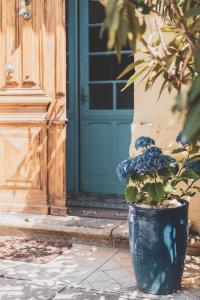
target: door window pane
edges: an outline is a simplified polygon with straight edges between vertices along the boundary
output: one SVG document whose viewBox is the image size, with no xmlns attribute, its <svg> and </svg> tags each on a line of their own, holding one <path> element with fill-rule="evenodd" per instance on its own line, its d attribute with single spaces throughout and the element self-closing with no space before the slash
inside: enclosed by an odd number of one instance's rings
<svg viewBox="0 0 200 300">
<path fill-rule="evenodd" d="M 90 109 L 113 109 L 113 93 L 112 84 L 97 84 L 99 85 L 94 84 L 90 84 L 90 94 L 89 92 L 90 100 Z"/>
<path fill-rule="evenodd" d="M 105 31 L 102 37 L 100 37 L 100 27 L 90 27 L 89 30 L 89 51 L 92 52 L 103 52 L 107 51 L 107 34 Z"/>
<path fill-rule="evenodd" d="M 134 90 L 133 86 L 127 88 L 126 90 L 122 91 L 121 91 L 125 85 L 125 83 L 121 84 L 122 83 L 118 84 L 117 85 L 117 109 L 133 109 L 133 102 L 134 94 Z"/>
<path fill-rule="evenodd" d="M 89 3 L 89 23 L 92 24 L 99 23 L 103 23 L 103 22 L 105 18 L 105 9 L 103 5 L 98 1 L 92 0 L 90 0 Z"/>
<path fill-rule="evenodd" d="M 106 55 L 90 56 L 90 61 L 89 59 L 90 67 L 90 81 L 115 80 L 116 80 L 117 76 L 125 69 L 125 67 L 133 61 L 133 58 L 127 55 L 122 55 L 122 59 L 120 64 L 117 59 L 115 54 L 111 54 L 113 55 Z M 122 78 L 126 80 L 126 77 Z"/>
</svg>

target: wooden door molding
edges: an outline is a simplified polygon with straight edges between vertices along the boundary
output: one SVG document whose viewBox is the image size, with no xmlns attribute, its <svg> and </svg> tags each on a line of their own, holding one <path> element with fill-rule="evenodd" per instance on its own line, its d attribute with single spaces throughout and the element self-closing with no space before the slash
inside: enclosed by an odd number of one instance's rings
<svg viewBox="0 0 200 300">
<path fill-rule="evenodd" d="M 65 0 L 48 0 L 32 1 L 28 7 L 32 12 L 31 20 L 26 20 L 17 13 L 22 2 L 18 0 L 0 1 L 0 42 L 1 46 L 0 65 L 0 163 L 1 167 L 0 176 L 0 211 L 17 211 L 24 212 L 49 213 L 60 215 L 66 215 L 66 200 L 65 151 L 66 125 L 66 40 L 65 17 Z"/>
</svg>

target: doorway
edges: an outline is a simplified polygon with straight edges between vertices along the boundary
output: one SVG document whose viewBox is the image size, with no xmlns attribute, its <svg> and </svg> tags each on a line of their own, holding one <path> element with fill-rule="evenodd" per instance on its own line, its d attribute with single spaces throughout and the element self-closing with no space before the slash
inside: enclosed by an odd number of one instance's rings
<svg viewBox="0 0 200 300">
<path fill-rule="evenodd" d="M 116 57 L 115 51 L 107 51 L 106 40 L 106 34 L 100 40 L 100 31 L 105 15 L 104 8 L 98 1 L 80 0 L 68 0 L 68 79 L 68 120 L 69 120 L 67 132 L 67 174 L 68 192 L 92 193 L 104 195 L 102 199 L 105 199 L 105 195 L 111 195 L 107 197 L 113 200 L 113 195 L 121 195 L 124 191 L 124 185 L 120 184 L 116 176 L 115 171 L 117 163 L 128 156 L 131 134 L 130 124 L 132 123 L 133 113 L 133 87 L 122 93 L 121 90 L 127 80 L 115 80 L 121 72 L 134 58 L 130 55 L 131 51 L 127 48 L 123 50 L 121 63 L 119 64 Z M 107 201 L 104 201 L 104 207 Z"/>
</svg>

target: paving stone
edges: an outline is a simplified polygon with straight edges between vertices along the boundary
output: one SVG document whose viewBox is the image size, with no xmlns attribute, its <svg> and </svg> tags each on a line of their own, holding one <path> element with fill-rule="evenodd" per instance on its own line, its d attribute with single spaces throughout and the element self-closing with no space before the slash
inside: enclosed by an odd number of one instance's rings
<svg viewBox="0 0 200 300">
<path fill-rule="evenodd" d="M 103 271 L 96 271 L 96 272 L 90 275 L 87 279 L 88 282 L 92 283 L 104 281 L 112 279 L 110 276 Z"/>
<path fill-rule="evenodd" d="M 118 250 L 110 248 L 82 245 L 74 245 L 71 249 L 67 251 L 62 255 L 56 258 L 47 264 L 41 265 L 30 263 L 22 263 L 14 268 L 9 268 L 4 272 L 4 276 L 11 277 L 18 279 L 41 280 L 44 284 L 47 282 L 60 285 L 66 284 L 66 285 L 79 283 L 92 274 L 99 268 L 103 265 L 116 254 Z"/>
<path fill-rule="evenodd" d="M 109 279 L 101 281 L 90 282 L 89 280 L 91 279 L 88 279 L 89 282 L 93 289 L 97 290 L 101 290 L 107 292 L 117 292 L 121 290 L 122 290 L 122 285 L 121 287 L 120 283 L 116 282 L 115 280 Z"/>
<path fill-rule="evenodd" d="M 108 247 L 101 247 L 90 245 L 73 244 L 72 248 L 64 253 L 64 254 L 56 258 L 49 263 L 51 264 L 61 262 L 62 260 L 67 260 L 70 262 L 74 260 L 82 262 L 82 263 L 93 264 L 96 262 L 99 264 L 104 262 L 112 257 L 119 252 L 119 250 Z M 63 262 L 66 263 L 65 261 Z"/>
<path fill-rule="evenodd" d="M 93 287 L 97 289 L 97 287 L 102 287 L 103 284 L 106 283 L 106 289 L 108 291 L 113 291 L 113 284 L 107 284 L 109 282 L 114 282 L 117 287 L 119 286 L 125 288 L 131 287 L 135 287 L 136 285 L 135 277 L 133 274 L 133 272 L 131 272 L 126 269 L 113 269 L 115 270 L 103 271 L 98 271 L 93 274 L 87 278 L 87 280 Z"/>
<path fill-rule="evenodd" d="M 15 269 L 11 269 L 4 273 L 4 277 L 11 277 L 17 279 L 21 279 L 33 281 L 39 281 L 43 283 L 44 284 L 48 284 L 52 286 L 55 285 L 71 285 L 76 284 L 83 280 L 93 272 L 93 270 L 89 269 L 85 269 L 79 270 L 78 264 L 75 270 L 73 265 L 72 267 L 66 268 L 59 268 L 48 266 L 44 268 L 40 266 L 36 265 L 31 265 L 25 264 Z"/>
<path fill-rule="evenodd" d="M 69 299 L 74 300 L 115 300 L 119 299 L 123 300 L 128 298 L 124 298 L 120 297 L 120 299 L 118 294 L 110 293 L 106 293 L 105 295 L 105 292 L 90 290 L 79 288 L 74 288 L 70 287 L 72 288 L 67 288 L 65 289 L 54 297 L 53 299 L 58 300 L 65 300 Z"/>
<path fill-rule="evenodd" d="M 6 260 L 0 259 L 0 275 L 4 275 L 8 270 L 11 270 L 13 273 L 15 269 L 20 266 L 23 265 L 23 262 L 19 261 Z"/>
<path fill-rule="evenodd" d="M 98 299 L 155 299 L 164 300 L 168 299 L 183 300 L 200 300 L 200 289 L 198 284 L 194 280 L 199 278 L 199 260 L 189 257 L 185 270 L 185 274 L 191 279 L 191 283 L 185 287 L 181 292 L 174 295 L 162 296 L 154 296 L 146 294 L 136 290 L 136 285 L 132 269 L 130 254 L 127 249 L 114 249 L 110 248 L 75 244 L 71 249 L 67 251 L 62 255 L 56 258 L 47 264 L 42 265 L 12 261 L 0 260 L 0 276 L 2 271 L 4 278 L 0 277 L 0 299 L 5 300 L 9 299 L 16 300 L 36 300 L 41 299 L 50 300 L 58 292 L 65 288 L 62 292 L 57 294 L 53 299 L 89 299 L 93 300 Z M 105 291 L 100 294 L 94 290 Z M 68 287 L 73 285 L 73 289 Z M 79 285 L 82 289 L 78 288 Z"/>
<path fill-rule="evenodd" d="M 196 289 L 190 289 L 188 292 L 193 295 L 198 296 L 200 300 L 200 288 Z"/>
<path fill-rule="evenodd" d="M 53 298 L 53 300 L 65 300 L 69 299 L 78 300 L 135 300 L 146 300 L 150 299 L 159 300 L 167 300 L 165 299 L 174 300 L 199 300 L 199 296 L 194 295 L 187 292 L 182 292 L 170 295 L 163 295 L 165 296 L 158 295 L 153 295 L 144 293 L 138 290 L 134 290 L 127 292 L 120 291 L 118 292 L 113 291 L 113 292 L 98 291 L 96 290 L 86 289 L 75 287 L 66 287 Z"/>
<path fill-rule="evenodd" d="M 120 266 L 121 267 L 130 267 L 132 264 L 131 257 L 128 256 L 126 257 L 121 258 L 116 255 L 112 260 L 117 262 Z M 112 265 L 112 261 L 110 261 L 111 266 Z"/>
<path fill-rule="evenodd" d="M 52 286 L 50 287 L 46 285 L 44 285 L 38 282 L 36 283 L 23 280 L 16 280 L 12 279 L 0 278 L 0 300 L 46 300 L 51 298 L 58 292 L 63 288 L 59 286 Z"/>
<path fill-rule="evenodd" d="M 116 254 L 115 258 L 116 257 L 118 257 L 120 259 L 127 258 L 131 259 L 130 252 L 128 249 L 120 249 Z"/>
<path fill-rule="evenodd" d="M 107 275 L 118 283 L 125 288 L 130 287 L 136 287 L 136 282 L 135 275 L 131 272 L 124 268 L 120 268 L 122 269 L 110 270 L 104 271 Z"/>
<path fill-rule="evenodd" d="M 86 289 L 89 290 L 87 289 L 91 290 L 92 289 L 92 285 L 86 280 L 82 281 L 84 282 L 79 283 L 79 287 L 84 288 L 82 289 Z"/>
<path fill-rule="evenodd" d="M 129 248 L 128 233 L 128 221 L 125 221 L 113 230 L 112 233 L 113 245 L 114 247 L 123 248 Z"/>
<path fill-rule="evenodd" d="M 101 269 L 105 270 L 109 270 L 123 268 L 129 267 L 127 268 L 132 268 L 132 263 L 130 255 L 129 250 L 125 249 L 119 249 L 121 250 L 117 251 L 115 255 L 107 262 L 101 267 Z"/>
</svg>

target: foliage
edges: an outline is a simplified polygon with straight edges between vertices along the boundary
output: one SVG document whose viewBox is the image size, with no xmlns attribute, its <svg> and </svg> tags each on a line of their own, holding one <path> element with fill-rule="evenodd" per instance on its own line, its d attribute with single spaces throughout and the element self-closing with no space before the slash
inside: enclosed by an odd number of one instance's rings
<svg viewBox="0 0 200 300">
<path fill-rule="evenodd" d="M 133 158 L 129 158 L 119 163 L 116 170 L 119 180 L 126 183 L 125 198 L 128 203 L 141 203 L 156 206 L 161 206 L 164 200 L 180 199 L 186 196 L 193 196 L 195 193 L 200 191 L 200 187 L 194 185 L 200 178 L 200 155 L 194 154 L 194 144 L 189 142 L 178 148 L 173 151 L 173 154 L 182 153 L 182 157 L 178 162 L 174 157 L 166 155 L 161 149 L 155 146 L 155 141 L 149 137 L 141 136 L 135 142 L 135 148 L 138 149 L 138 143 L 140 146 L 141 152 Z M 181 140 L 181 132 L 177 137 L 178 144 Z"/>
<path fill-rule="evenodd" d="M 108 29 L 108 49 L 115 48 L 119 59 L 121 51 L 128 42 L 134 53 L 139 52 L 143 53 L 144 59 L 136 61 L 128 66 L 120 76 L 121 77 L 129 73 L 131 74 L 125 87 L 129 87 L 140 76 L 145 82 L 145 89 L 147 90 L 151 88 L 159 77 L 163 80 L 159 94 L 159 98 L 165 88 L 170 92 L 173 90 L 177 90 L 177 99 L 173 109 L 174 110 L 185 114 L 184 136 L 189 136 L 194 141 L 200 134 L 200 35 L 200 0 L 139 0 L 101 0 L 106 6 L 106 19 L 102 30 Z M 147 39 L 145 35 L 147 27 L 149 15 L 153 16 L 157 30 Z M 182 92 L 184 86 L 189 86 L 189 92 L 185 98 Z"/>
</svg>

